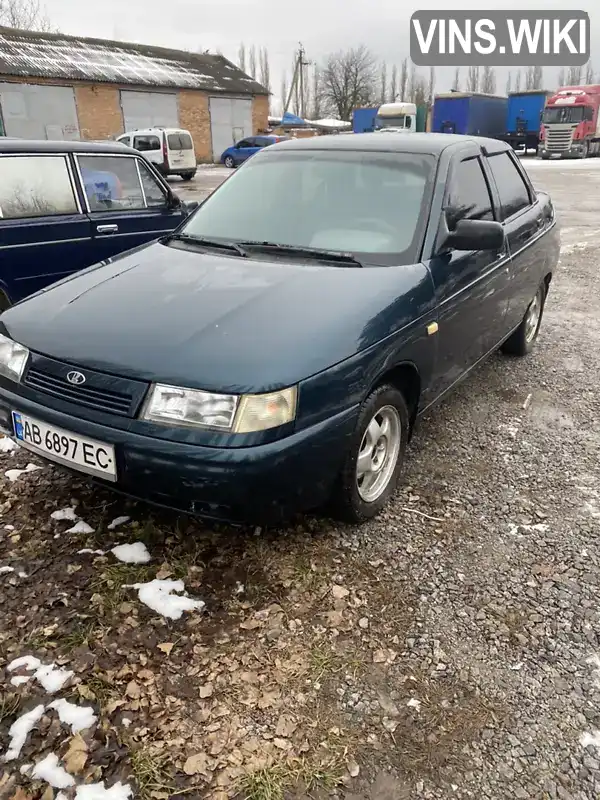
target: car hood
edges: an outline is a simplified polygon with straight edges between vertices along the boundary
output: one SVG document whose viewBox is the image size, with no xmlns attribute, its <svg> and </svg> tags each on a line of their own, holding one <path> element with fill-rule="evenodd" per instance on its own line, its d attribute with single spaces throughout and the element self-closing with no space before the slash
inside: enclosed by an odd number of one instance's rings
<svg viewBox="0 0 600 800">
<path fill-rule="evenodd" d="M 423 312 L 432 295 L 425 265 L 372 268 L 340 267 L 212 255 L 160 242 L 124 255 L 65 280 L 19 304 L 3 314 L 0 323 L 12 338 L 39 353 L 79 366 L 135 378 L 213 390 L 238 392 L 265 391 L 293 384 L 343 360 L 409 323 Z"/>
</svg>

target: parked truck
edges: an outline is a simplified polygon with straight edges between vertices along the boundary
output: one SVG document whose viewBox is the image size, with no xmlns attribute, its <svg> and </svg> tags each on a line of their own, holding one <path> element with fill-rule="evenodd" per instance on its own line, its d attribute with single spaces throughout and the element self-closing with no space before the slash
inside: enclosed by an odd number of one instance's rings
<svg viewBox="0 0 600 800">
<path fill-rule="evenodd" d="M 376 115 L 377 117 L 378 107 L 365 107 L 354 109 L 352 115 L 352 127 L 353 133 L 360 133 L 371 132 L 374 130 Z"/>
<path fill-rule="evenodd" d="M 378 107 L 357 108 L 352 113 L 352 129 L 354 133 L 360 133 L 378 131 L 414 132 L 425 131 L 427 116 L 427 106 L 398 101 L 398 102 L 384 104 Z"/>
<path fill-rule="evenodd" d="M 431 128 L 432 132 L 452 133 L 470 135 L 476 135 L 497 138 L 505 132 L 508 97 L 481 93 L 461 92 L 451 92 L 435 96 Z"/>
<path fill-rule="evenodd" d="M 540 128 L 542 117 L 548 98 L 552 96 L 552 92 L 544 90 L 527 90 L 509 93 L 505 122 L 504 132 L 497 137 L 510 144 L 514 150 L 522 149 L 538 151 L 540 139 Z"/>
<path fill-rule="evenodd" d="M 543 159 L 548 159 L 554 156 L 576 158 L 583 158 L 600 153 L 600 85 L 564 86 L 548 99 L 542 118 L 540 134 L 540 151 Z"/>
</svg>

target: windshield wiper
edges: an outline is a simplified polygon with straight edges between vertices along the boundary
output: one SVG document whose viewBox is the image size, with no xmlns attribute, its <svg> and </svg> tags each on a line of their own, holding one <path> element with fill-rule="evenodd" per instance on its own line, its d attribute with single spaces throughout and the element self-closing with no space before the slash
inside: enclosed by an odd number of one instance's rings
<svg viewBox="0 0 600 800">
<path fill-rule="evenodd" d="M 205 237 L 200 237 L 182 233 L 176 233 L 168 237 L 168 239 L 193 244 L 236 252 L 241 257 L 247 258 L 248 254 L 240 245 L 234 242 L 230 242 L 222 241 Z"/>
<path fill-rule="evenodd" d="M 265 241 L 243 241 L 239 243 L 246 250 L 261 250 L 265 252 L 286 254 L 304 256 L 308 258 L 317 260 L 341 263 L 356 267 L 363 267 L 363 264 L 350 253 L 322 249 L 303 246 L 297 246 Z"/>
</svg>

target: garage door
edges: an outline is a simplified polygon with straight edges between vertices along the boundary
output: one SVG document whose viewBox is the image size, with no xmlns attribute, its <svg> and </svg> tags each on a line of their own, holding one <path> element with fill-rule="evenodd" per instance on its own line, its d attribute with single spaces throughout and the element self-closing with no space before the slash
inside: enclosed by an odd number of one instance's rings
<svg viewBox="0 0 600 800">
<path fill-rule="evenodd" d="M 217 163 L 223 151 L 237 141 L 253 134 L 252 121 L 252 101 L 248 99 L 213 97 L 210 101 L 210 111 L 213 158 Z"/>
<path fill-rule="evenodd" d="M 79 128 L 73 87 L 43 86 L 9 83 L 0 83 L 0 108 L 6 136 L 29 139 L 72 140 L 79 140 Z"/>
<path fill-rule="evenodd" d="M 145 92 L 122 90 L 121 95 L 121 102 L 125 131 L 140 129 L 159 126 L 166 127 L 179 127 L 179 120 L 177 98 L 176 94 L 172 94 L 153 92 Z"/>
</svg>

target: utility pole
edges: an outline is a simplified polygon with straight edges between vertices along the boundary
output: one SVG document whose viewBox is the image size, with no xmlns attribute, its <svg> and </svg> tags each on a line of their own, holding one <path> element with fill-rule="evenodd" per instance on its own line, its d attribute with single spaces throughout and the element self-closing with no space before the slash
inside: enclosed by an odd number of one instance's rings
<svg viewBox="0 0 600 800">
<path fill-rule="evenodd" d="M 305 60 L 305 50 L 300 42 L 296 57 L 294 69 L 290 88 L 283 111 L 284 116 L 288 110 L 295 91 L 296 96 L 299 100 L 298 104 L 301 118 L 305 117 L 305 68 L 310 62 Z"/>
</svg>

